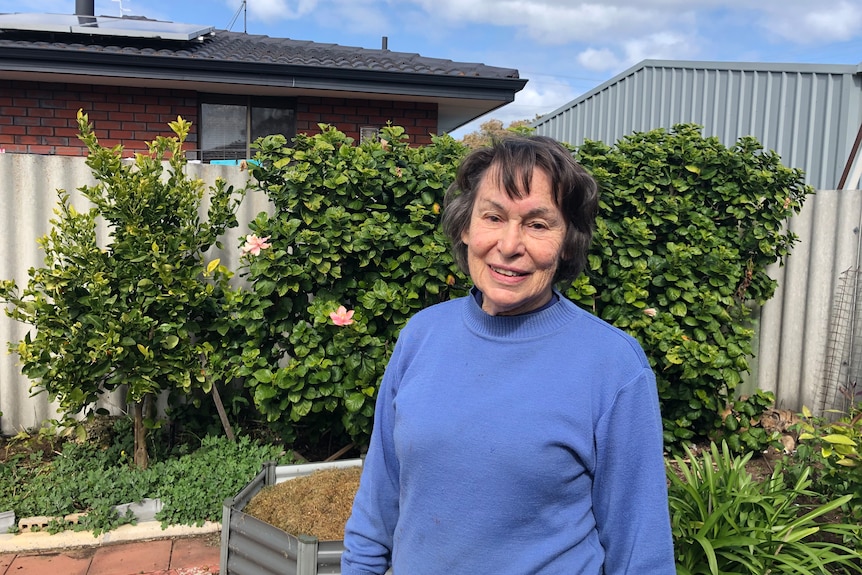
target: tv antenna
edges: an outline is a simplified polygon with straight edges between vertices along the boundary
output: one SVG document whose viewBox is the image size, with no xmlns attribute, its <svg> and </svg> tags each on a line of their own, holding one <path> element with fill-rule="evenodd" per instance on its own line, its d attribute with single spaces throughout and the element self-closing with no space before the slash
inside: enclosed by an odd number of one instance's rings
<svg viewBox="0 0 862 575">
<path fill-rule="evenodd" d="M 247 1 L 243 0 L 240 5 L 238 9 L 233 16 L 231 21 L 227 27 L 227 30 L 230 31 L 237 19 L 241 11 L 243 14 L 243 33 L 247 33 Z"/>
<path fill-rule="evenodd" d="M 131 12 L 132 10 L 128 8 L 124 8 L 123 5 L 123 0 L 112 0 L 113 2 L 117 2 L 119 5 L 119 9 L 120 13 L 119 15 L 121 18 L 124 17 L 124 13 L 127 12 Z M 129 1 L 131 0 L 127 0 L 127 2 Z"/>
</svg>

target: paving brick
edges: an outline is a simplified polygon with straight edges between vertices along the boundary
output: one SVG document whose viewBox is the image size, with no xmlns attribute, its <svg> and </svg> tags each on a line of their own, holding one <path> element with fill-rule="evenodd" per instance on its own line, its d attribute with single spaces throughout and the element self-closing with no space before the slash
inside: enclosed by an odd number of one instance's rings
<svg viewBox="0 0 862 575">
<path fill-rule="evenodd" d="M 211 544 L 208 539 L 202 538 L 174 539 L 171 555 L 170 568 L 175 569 L 203 568 L 212 567 L 217 569 L 220 561 L 220 546 Z"/>
<path fill-rule="evenodd" d="M 5 573 L 18 575 L 87 575 L 90 564 L 90 557 L 84 555 L 64 554 L 50 555 L 20 555 L 14 558 Z"/>
<path fill-rule="evenodd" d="M 4 574 L 7 573 L 7 569 L 12 563 L 16 556 L 15 554 L 2 554 L 0 557 L 0 574 Z"/>
<path fill-rule="evenodd" d="M 134 575 L 169 570 L 172 540 L 166 540 L 145 541 L 119 545 L 110 545 L 98 549 L 94 556 L 87 575 Z"/>
</svg>

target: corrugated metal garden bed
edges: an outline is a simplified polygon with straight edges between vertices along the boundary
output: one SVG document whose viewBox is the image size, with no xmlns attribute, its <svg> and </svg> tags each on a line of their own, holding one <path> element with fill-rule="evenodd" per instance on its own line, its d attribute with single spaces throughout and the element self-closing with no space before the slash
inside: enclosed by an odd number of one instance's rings
<svg viewBox="0 0 862 575">
<path fill-rule="evenodd" d="M 265 463 L 260 473 L 233 498 L 224 502 L 223 511 L 220 568 L 221 575 L 295 575 L 340 574 L 340 560 L 344 549 L 342 541 L 320 541 L 315 537 L 305 535 L 295 536 L 250 515 L 243 511 L 252 498 L 265 487 L 326 469 L 361 466 L 361 459 L 294 465 L 277 465 L 273 462 Z"/>
</svg>

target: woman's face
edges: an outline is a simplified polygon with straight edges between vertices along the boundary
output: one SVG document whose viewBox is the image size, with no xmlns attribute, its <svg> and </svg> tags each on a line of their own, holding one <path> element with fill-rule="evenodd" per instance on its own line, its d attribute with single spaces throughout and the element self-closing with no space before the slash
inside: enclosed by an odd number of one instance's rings
<svg viewBox="0 0 862 575">
<path fill-rule="evenodd" d="M 553 288 L 553 281 L 561 255 L 566 229 L 565 217 L 554 202 L 550 179 L 542 169 L 535 169 L 532 175 L 531 188 L 523 198 L 513 200 L 498 183 L 496 167 L 492 166 L 484 175 L 477 191 L 468 228 L 462 235 L 462 240 L 467 247 L 467 258 L 470 275 L 475 285 L 483 294 L 483 310 L 492 315 L 516 315 L 535 310 L 551 300 Z"/>
</svg>

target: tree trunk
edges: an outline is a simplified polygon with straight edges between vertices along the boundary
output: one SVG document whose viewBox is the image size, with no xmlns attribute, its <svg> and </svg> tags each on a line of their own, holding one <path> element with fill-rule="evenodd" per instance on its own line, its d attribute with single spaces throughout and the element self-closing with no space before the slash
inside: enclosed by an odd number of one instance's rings
<svg viewBox="0 0 862 575">
<path fill-rule="evenodd" d="M 148 469 L 148 455 L 146 445 L 146 429 L 143 422 L 144 416 L 144 398 L 140 401 L 135 403 L 133 408 L 134 416 L 134 461 L 136 466 L 140 469 Z"/>
<path fill-rule="evenodd" d="M 215 384 L 213 382 L 211 389 L 211 393 L 219 416 L 227 437 L 230 441 L 235 442 L 235 436 L 229 422 L 219 393 Z"/>
</svg>

